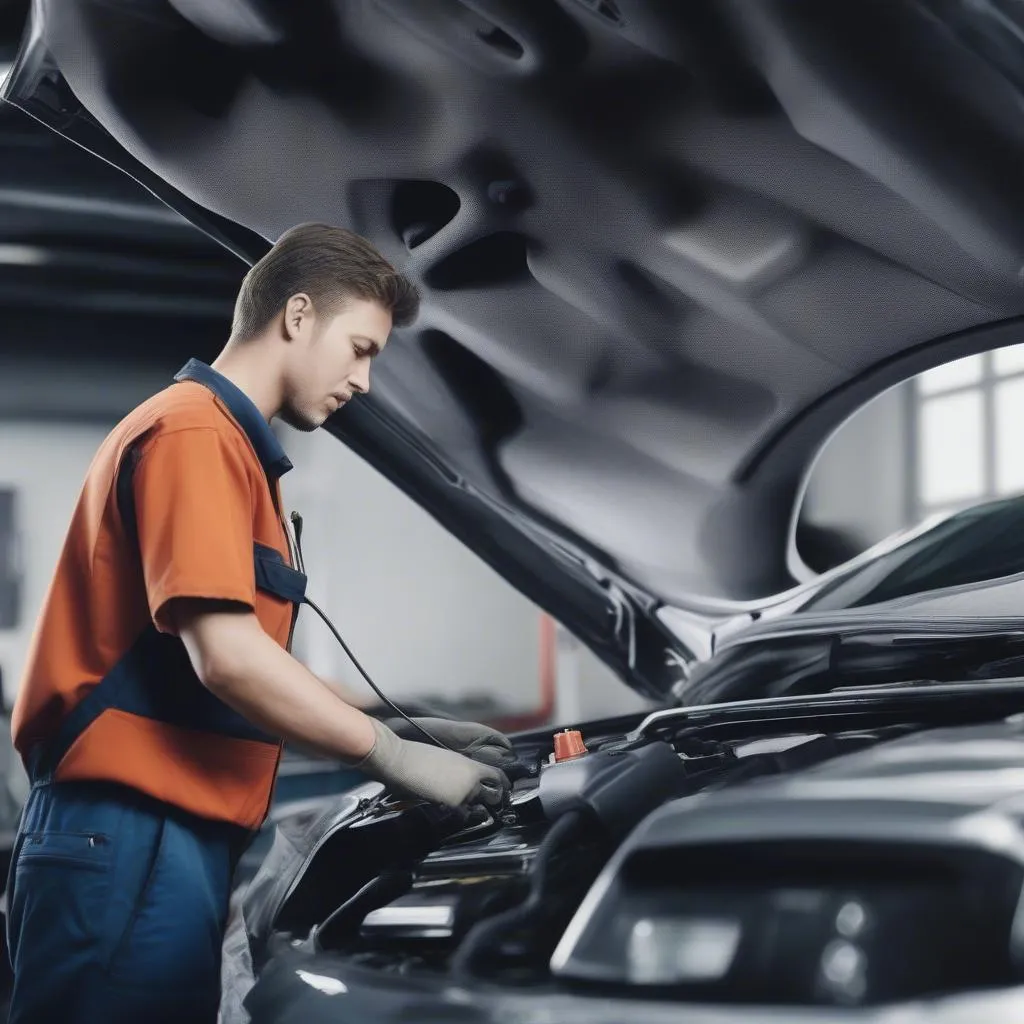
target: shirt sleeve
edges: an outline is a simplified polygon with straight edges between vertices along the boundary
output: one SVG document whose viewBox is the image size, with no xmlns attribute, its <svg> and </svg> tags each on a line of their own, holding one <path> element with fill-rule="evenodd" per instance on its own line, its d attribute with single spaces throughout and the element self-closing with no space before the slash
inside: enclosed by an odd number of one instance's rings
<svg viewBox="0 0 1024 1024">
<path fill-rule="evenodd" d="M 157 436 L 143 450 L 133 476 L 136 519 L 148 604 L 154 624 L 161 632 L 174 632 L 167 614 L 169 602 L 180 597 L 232 601 L 255 607 L 251 483 L 243 455 L 233 443 L 213 428 L 195 427 Z"/>
</svg>

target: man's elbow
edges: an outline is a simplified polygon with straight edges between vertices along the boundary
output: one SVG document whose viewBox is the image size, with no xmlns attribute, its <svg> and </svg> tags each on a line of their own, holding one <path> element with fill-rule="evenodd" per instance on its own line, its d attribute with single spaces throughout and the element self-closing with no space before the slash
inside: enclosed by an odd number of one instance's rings
<svg viewBox="0 0 1024 1024">
<path fill-rule="evenodd" d="M 220 696 L 233 692 L 238 687 L 239 683 L 247 675 L 243 659 L 238 653 L 233 650 L 216 647 L 214 649 L 205 651 L 198 659 L 192 658 L 193 667 L 201 683 L 215 695 Z"/>
<path fill-rule="evenodd" d="M 252 611 L 242 606 L 233 606 L 227 609 L 204 602 L 187 602 L 174 609 L 174 619 L 177 633 L 184 643 L 194 670 L 204 686 L 218 696 L 233 692 L 252 674 L 252 659 L 259 647 L 259 640 L 263 633 Z"/>
</svg>

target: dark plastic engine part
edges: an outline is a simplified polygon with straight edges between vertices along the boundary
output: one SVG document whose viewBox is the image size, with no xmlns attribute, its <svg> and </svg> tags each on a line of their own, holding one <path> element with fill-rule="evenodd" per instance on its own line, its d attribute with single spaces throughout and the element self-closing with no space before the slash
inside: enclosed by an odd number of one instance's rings
<svg viewBox="0 0 1024 1024">
<path fill-rule="evenodd" d="M 670 745 L 657 741 L 638 749 L 598 751 L 545 767 L 541 776 L 539 798 L 545 815 L 551 822 L 570 811 L 579 810 L 596 818 L 606 830 L 613 834 L 624 834 L 651 812 L 668 800 L 681 795 L 687 790 L 687 773 L 683 763 Z"/>
</svg>

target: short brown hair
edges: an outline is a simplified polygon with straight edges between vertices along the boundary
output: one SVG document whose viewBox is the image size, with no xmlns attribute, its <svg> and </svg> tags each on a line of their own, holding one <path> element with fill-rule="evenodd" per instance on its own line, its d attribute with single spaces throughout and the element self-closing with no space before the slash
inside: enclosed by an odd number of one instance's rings
<svg viewBox="0 0 1024 1024">
<path fill-rule="evenodd" d="M 420 299 L 415 285 L 392 266 L 368 240 L 346 229 L 319 223 L 296 225 L 284 233 L 265 256 L 252 266 L 242 282 L 235 305 L 232 332 L 233 340 L 247 340 L 265 329 L 284 307 L 291 296 L 300 292 L 308 294 L 316 311 L 329 316 L 341 308 L 346 300 L 357 298 L 376 302 L 389 312 L 395 327 L 407 326 L 417 318 Z"/>
</svg>

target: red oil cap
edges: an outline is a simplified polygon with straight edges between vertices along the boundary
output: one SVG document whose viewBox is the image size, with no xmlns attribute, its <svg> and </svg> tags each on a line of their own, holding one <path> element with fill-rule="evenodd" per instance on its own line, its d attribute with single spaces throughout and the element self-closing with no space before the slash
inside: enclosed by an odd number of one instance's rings
<svg viewBox="0 0 1024 1024">
<path fill-rule="evenodd" d="M 554 735 L 554 753 L 556 763 L 581 756 L 588 752 L 584 744 L 580 730 L 566 729 Z"/>
</svg>

